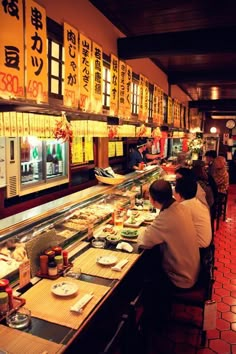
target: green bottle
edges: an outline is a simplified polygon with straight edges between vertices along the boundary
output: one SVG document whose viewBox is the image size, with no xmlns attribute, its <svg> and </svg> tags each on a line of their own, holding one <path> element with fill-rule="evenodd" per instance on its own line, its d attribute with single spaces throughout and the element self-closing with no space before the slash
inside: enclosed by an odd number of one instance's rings
<svg viewBox="0 0 236 354">
<path fill-rule="evenodd" d="M 57 143 L 56 154 L 58 161 L 58 172 L 59 174 L 63 174 L 63 162 L 62 155 L 61 146 L 62 145 L 58 144 Z"/>
</svg>

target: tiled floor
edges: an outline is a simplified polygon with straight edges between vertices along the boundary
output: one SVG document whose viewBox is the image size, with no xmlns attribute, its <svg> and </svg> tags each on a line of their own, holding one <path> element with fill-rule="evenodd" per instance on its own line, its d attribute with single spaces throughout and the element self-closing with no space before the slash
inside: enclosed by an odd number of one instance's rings
<svg viewBox="0 0 236 354">
<path fill-rule="evenodd" d="M 229 191 L 229 196 L 227 210 L 227 221 L 221 221 L 219 229 L 215 234 L 215 265 L 217 268 L 215 271 L 215 280 L 213 294 L 213 298 L 217 303 L 217 312 L 216 329 L 207 331 L 207 340 L 205 348 L 200 348 L 200 338 L 198 330 L 185 326 L 169 324 L 168 328 L 159 335 L 153 334 L 150 346 L 150 353 L 155 354 L 211 354 L 215 353 L 222 354 L 236 354 L 236 185 L 231 185 Z"/>
</svg>

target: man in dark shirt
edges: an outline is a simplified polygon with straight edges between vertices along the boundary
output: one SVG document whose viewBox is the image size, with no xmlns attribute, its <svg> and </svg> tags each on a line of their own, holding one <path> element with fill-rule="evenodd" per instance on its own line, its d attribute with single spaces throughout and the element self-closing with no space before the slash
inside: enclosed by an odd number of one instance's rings
<svg viewBox="0 0 236 354">
<path fill-rule="evenodd" d="M 139 170 L 139 165 L 142 161 L 145 165 L 151 165 L 156 164 L 158 163 L 157 158 L 161 157 L 160 156 L 159 154 L 151 154 L 149 150 L 153 142 L 149 139 L 139 139 L 137 143 L 137 145 L 134 145 L 130 146 L 129 161 L 128 165 L 129 169 L 134 170 Z"/>
</svg>

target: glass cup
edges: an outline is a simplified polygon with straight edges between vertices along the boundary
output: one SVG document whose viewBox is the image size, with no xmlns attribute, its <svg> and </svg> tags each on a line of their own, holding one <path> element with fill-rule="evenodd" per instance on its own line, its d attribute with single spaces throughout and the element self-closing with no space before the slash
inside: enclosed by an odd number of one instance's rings
<svg viewBox="0 0 236 354">
<path fill-rule="evenodd" d="M 122 210 L 115 210 L 114 213 L 114 224 L 115 228 L 120 229 L 124 228 L 123 227 L 124 221 L 124 211 Z"/>
<path fill-rule="evenodd" d="M 77 267 L 78 268 L 73 268 L 68 270 L 64 272 L 63 276 L 66 277 L 70 277 L 78 280 L 80 278 L 81 274 L 81 268 Z"/>
</svg>

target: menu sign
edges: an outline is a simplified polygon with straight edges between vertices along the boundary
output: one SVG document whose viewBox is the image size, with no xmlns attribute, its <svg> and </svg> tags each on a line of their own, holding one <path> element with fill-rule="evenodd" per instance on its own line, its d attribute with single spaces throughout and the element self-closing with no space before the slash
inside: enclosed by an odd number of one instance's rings
<svg viewBox="0 0 236 354">
<path fill-rule="evenodd" d="M 79 84 L 78 73 L 79 75 L 78 66 L 78 31 L 67 23 L 64 23 L 64 38 L 65 60 L 65 76 L 64 89 L 63 102 L 65 106 L 74 108 L 78 108 L 79 96 Z"/>
<path fill-rule="evenodd" d="M 111 91 L 110 102 L 110 115 L 117 116 L 118 114 L 118 109 L 119 85 L 119 63 L 118 59 L 115 55 L 111 54 L 111 88 L 110 93 Z"/>
<path fill-rule="evenodd" d="M 93 92 L 92 99 L 92 110 L 97 113 L 101 113 L 102 111 L 102 97 L 103 99 L 102 90 L 102 84 L 103 60 L 102 47 L 97 44 L 94 41 L 92 46 L 93 60 L 92 62 L 93 66 L 93 75 L 92 94 Z"/>
<path fill-rule="evenodd" d="M 21 0 L 16 1 L 1 1 L 0 6 L 0 21 L 1 25 L 0 38 L 0 97 L 5 99 L 12 98 L 22 98 L 25 96 L 24 91 L 24 40 L 23 17 L 23 1 Z"/>
<path fill-rule="evenodd" d="M 47 57 L 47 40 L 46 17 L 46 12 L 44 8 L 32 0 L 26 0 L 25 19 L 26 17 L 26 45 L 27 59 L 26 82 L 26 98 L 34 100 L 38 102 L 48 102 L 48 80 Z"/>
<path fill-rule="evenodd" d="M 131 94 L 132 76 L 132 68 L 128 65 L 126 65 L 126 72 L 125 89 L 125 118 L 129 119 L 131 116 Z"/>
<path fill-rule="evenodd" d="M 82 34 L 80 34 L 80 43 L 79 47 L 80 63 L 80 99 L 79 106 L 80 104 L 80 109 L 87 111 L 90 109 L 91 101 L 91 70 L 92 44 L 91 40 Z"/>
</svg>

